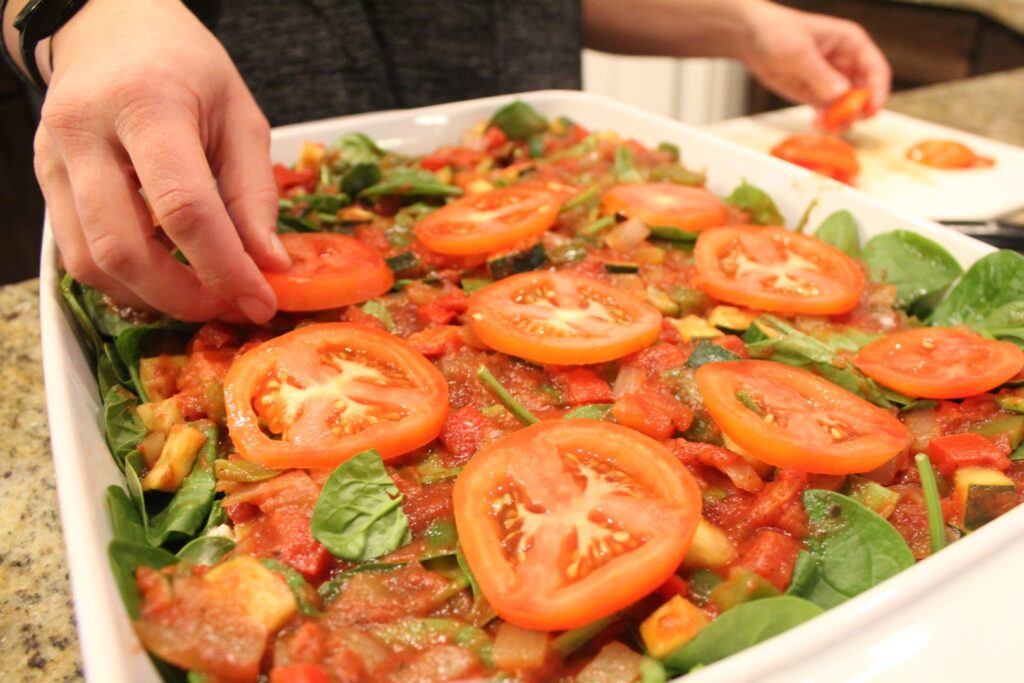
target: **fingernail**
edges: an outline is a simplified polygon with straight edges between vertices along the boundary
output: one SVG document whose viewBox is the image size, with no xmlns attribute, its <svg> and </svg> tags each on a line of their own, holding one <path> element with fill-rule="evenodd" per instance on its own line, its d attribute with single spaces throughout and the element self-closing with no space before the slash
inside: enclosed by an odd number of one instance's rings
<svg viewBox="0 0 1024 683">
<path fill-rule="evenodd" d="M 254 297 L 244 296 L 238 298 L 235 303 L 236 307 L 240 310 L 253 322 L 259 324 L 266 322 L 274 316 L 275 308 L 263 300 Z"/>
<path fill-rule="evenodd" d="M 271 249 L 276 259 L 286 266 L 291 265 L 291 258 L 280 239 L 276 233 L 270 233 L 270 241 Z"/>
</svg>

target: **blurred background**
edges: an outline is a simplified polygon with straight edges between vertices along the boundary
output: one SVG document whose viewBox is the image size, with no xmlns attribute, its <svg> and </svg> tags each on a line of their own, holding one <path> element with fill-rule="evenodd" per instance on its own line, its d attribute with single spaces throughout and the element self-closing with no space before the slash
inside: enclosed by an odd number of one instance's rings
<svg viewBox="0 0 1024 683">
<path fill-rule="evenodd" d="M 1020 144 L 1015 138 L 1024 123 L 1024 109 L 1016 106 L 1024 96 L 1024 0 L 788 0 L 782 3 L 796 8 L 844 17 L 860 23 L 884 51 L 893 66 L 895 92 L 926 88 L 917 96 L 895 97 L 890 105 L 907 113 Z M 697 126 L 789 105 L 753 82 L 739 64 L 725 60 L 648 58 L 614 56 L 586 50 L 583 59 L 584 90 L 612 97 Z M 0 285 L 37 276 L 43 205 L 32 171 L 32 139 L 39 103 L 13 74 L 0 65 L 0 219 L 4 226 L 0 263 Z M 992 95 L 1007 106 L 998 111 L 980 107 L 981 95 Z M 1015 69 L 1014 74 L 987 80 L 973 78 Z M 969 79 L 963 86 L 934 89 L 926 87 Z"/>
</svg>

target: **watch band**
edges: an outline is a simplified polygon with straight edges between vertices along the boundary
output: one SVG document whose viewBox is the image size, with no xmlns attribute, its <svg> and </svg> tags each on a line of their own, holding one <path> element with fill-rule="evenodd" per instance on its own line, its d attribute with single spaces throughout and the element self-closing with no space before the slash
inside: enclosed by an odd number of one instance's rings
<svg viewBox="0 0 1024 683">
<path fill-rule="evenodd" d="M 14 27 L 20 32 L 20 52 L 29 76 L 39 89 L 45 91 L 47 86 L 41 75 L 36 59 L 35 52 L 39 42 L 53 35 L 60 28 L 85 4 L 88 0 L 31 0 L 18 15 L 14 22 Z"/>
</svg>

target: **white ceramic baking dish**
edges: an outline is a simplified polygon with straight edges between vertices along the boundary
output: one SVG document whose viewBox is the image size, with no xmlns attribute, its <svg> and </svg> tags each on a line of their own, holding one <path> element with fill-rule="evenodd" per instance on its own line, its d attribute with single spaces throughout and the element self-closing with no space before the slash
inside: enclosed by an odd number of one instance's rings
<svg viewBox="0 0 1024 683">
<path fill-rule="evenodd" d="M 932 558 L 802 626 L 685 678 L 690 683 L 721 681 L 797 681 L 1020 680 L 1022 673 L 1009 669 L 1002 656 L 1017 645 L 1017 617 L 1024 605 L 1018 579 L 1024 571 L 1024 509 L 1016 509 Z M 71 575 L 71 586 L 86 675 L 92 683 L 148 683 L 160 680 L 134 635 L 118 594 L 105 555 L 111 535 L 104 511 L 104 489 L 122 480 L 101 436 L 97 387 L 60 302 L 54 241 L 47 223 L 42 266 L 41 309 L 45 378 L 61 513 Z M 898 228 L 915 230 L 942 244 L 966 266 L 991 250 L 988 246 L 923 219 L 892 210 L 862 193 L 700 130 L 601 97 L 570 91 L 542 91 L 518 95 L 548 115 L 566 115 L 592 129 L 614 130 L 648 144 L 669 141 L 679 145 L 686 166 L 707 170 L 710 189 L 728 194 L 743 178 L 767 190 L 775 199 L 790 225 L 795 224 L 811 200 L 818 200 L 810 215 L 810 226 L 841 207 L 855 213 L 864 237 Z M 274 131 L 272 153 L 275 161 L 293 162 L 303 140 L 331 141 L 344 132 L 362 131 L 391 148 L 419 154 L 456 140 L 461 131 L 513 98 L 505 96 L 411 110 L 361 115 L 283 127 Z"/>
</svg>

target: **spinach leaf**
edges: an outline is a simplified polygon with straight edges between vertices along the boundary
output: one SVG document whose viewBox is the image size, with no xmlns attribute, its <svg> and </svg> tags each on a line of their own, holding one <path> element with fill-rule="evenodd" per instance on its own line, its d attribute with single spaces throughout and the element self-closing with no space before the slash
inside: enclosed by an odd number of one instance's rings
<svg viewBox="0 0 1024 683">
<path fill-rule="evenodd" d="M 847 600 L 848 596 L 841 594 L 822 579 L 817 560 L 809 552 L 801 551 L 798 555 L 789 587 L 786 589 L 786 594 L 804 598 L 826 610 L 838 605 Z"/>
<path fill-rule="evenodd" d="M 157 322 L 131 326 L 123 329 L 116 337 L 114 343 L 117 353 L 130 376 L 132 385 L 142 401 L 147 403 L 150 399 L 139 374 L 139 363 L 142 357 L 144 340 L 150 334 L 157 331 L 181 333 L 190 332 L 195 329 L 195 325 L 180 322 L 166 318 Z"/>
<path fill-rule="evenodd" d="M 958 262 L 943 248 L 931 240 L 916 233 L 902 230 L 897 230 L 875 236 L 866 243 L 863 250 L 863 258 L 872 281 L 894 284 L 897 290 L 896 306 L 908 310 L 920 301 L 922 308 L 927 309 L 933 298 L 938 298 L 963 271 Z"/>
<path fill-rule="evenodd" d="M 971 266 L 934 310 L 927 322 L 933 325 L 951 325 L 966 324 L 979 332 L 1002 338 L 1007 337 L 1024 341 L 1024 255 L 1011 250 L 1001 250 L 984 257 Z"/>
<path fill-rule="evenodd" d="M 880 406 L 888 408 L 894 403 L 909 403 L 910 399 L 884 389 L 862 373 L 850 362 L 837 353 L 839 346 L 835 347 L 802 332 L 773 316 L 764 315 L 757 318 L 744 336 L 748 352 L 752 358 L 772 360 L 796 367 L 800 367 L 813 371 L 828 380 Z"/>
<path fill-rule="evenodd" d="M 336 557 L 355 562 L 371 560 L 386 554 L 411 541 L 411 534 L 406 516 L 401 506 L 403 496 L 389 476 L 377 451 L 372 449 L 354 456 L 337 467 L 325 482 L 312 514 L 311 533 Z"/>
<path fill-rule="evenodd" d="M 191 541 L 181 548 L 176 555 L 179 561 L 184 561 L 196 565 L 214 565 L 236 546 L 235 542 L 228 538 L 220 536 L 202 536 Z"/>
<path fill-rule="evenodd" d="M 462 194 L 462 190 L 458 187 L 441 183 L 433 172 L 423 169 L 399 168 L 390 172 L 387 177 L 363 190 L 359 196 L 372 201 L 383 196 L 458 196 Z"/>
<path fill-rule="evenodd" d="M 725 348 L 708 341 L 700 340 L 695 346 L 685 364 L 687 368 L 696 369 L 708 363 L 739 360 L 740 356 Z"/>
<path fill-rule="evenodd" d="M 147 539 L 153 546 L 161 546 L 172 538 L 191 538 L 206 522 L 209 516 L 216 492 L 215 487 L 214 465 L 217 455 L 218 430 L 215 424 L 208 421 L 192 423 L 206 435 L 206 441 L 201 448 L 191 471 L 166 507 L 150 519 L 147 525 Z"/>
<path fill-rule="evenodd" d="M 548 129 L 548 123 L 545 117 L 530 105 L 520 100 L 515 100 L 497 110 L 490 120 L 490 124 L 499 128 L 512 140 L 525 140 L 534 135 L 544 132 Z"/>
<path fill-rule="evenodd" d="M 359 132 L 344 134 L 334 145 L 338 152 L 338 162 L 346 167 L 352 167 L 364 163 L 375 164 L 386 155 L 385 151 L 379 147 L 369 136 Z"/>
<path fill-rule="evenodd" d="M 362 162 L 355 165 L 349 170 L 345 174 L 342 178 L 340 188 L 346 195 L 354 197 L 364 190 L 381 181 L 382 177 L 382 173 L 379 165 L 375 163 Z"/>
<path fill-rule="evenodd" d="M 344 571 L 320 585 L 317 590 L 322 602 L 329 605 L 342 591 L 349 580 L 356 574 L 368 572 L 387 572 L 403 567 L 407 563 L 401 562 L 367 562 Z"/>
<path fill-rule="evenodd" d="M 708 665 L 770 638 L 821 614 L 823 610 L 815 604 L 801 598 L 792 596 L 779 596 L 743 603 L 722 614 L 698 632 L 694 638 L 668 656 L 664 662 L 669 669 L 680 672 L 686 672 L 700 665 Z"/>
<path fill-rule="evenodd" d="M 115 337 L 126 329 L 136 325 L 125 319 L 108 304 L 102 292 L 86 285 L 80 285 L 82 306 L 94 324 L 98 332 L 109 337 Z"/>
<path fill-rule="evenodd" d="M 79 285 L 70 274 L 65 274 L 60 283 L 60 289 L 62 297 L 66 305 L 77 325 L 78 330 L 92 354 L 98 354 L 103 342 L 92 321 L 85 311 L 79 298 Z"/>
<path fill-rule="evenodd" d="M 146 436 L 147 430 L 134 411 L 140 402 L 136 396 L 118 383 L 110 388 L 104 397 L 102 414 L 106 441 L 118 465 L 123 469 L 125 457 L 137 448 L 142 439 Z"/>
<path fill-rule="evenodd" d="M 316 617 L 321 616 L 321 612 L 313 602 L 312 597 L 317 594 L 306 581 L 302 574 L 287 564 L 271 558 L 260 558 L 259 563 L 269 570 L 279 574 L 284 578 L 295 599 L 300 612 L 307 616 Z"/>
<path fill-rule="evenodd" d="M 645 180 L 638 170 L 636 166 L 634 154 L 628 146 L 622 144 L 615 148 L 613 166 L 613 175 L 619 182 L 626 183 L 641 183 Z"/>
<path fill-rule="evenodd" d="M 603 420 L 607 418 L 611 412 L 613 404 L 589 404 L 587 405 L 579 406 L 569 411 L 563 415 L 563 419 L 582 419 Z"/>
<path fill-rule="evenodd" d="M 758 225 L 769 225 L 784 226 L 784 220 L 772 198 L 765 191 L 744 181 L 729 196 L 724 199 L 725 203 L 735 207 L 747 213 L 751 223 Z"/>
<path fill-rule="evenodd" d="M 283 210 L 279 212 L 276 224 L 278 234 L 309 232 L 317 232 L 321 229 L 316 225 L 300 217 L 288 213 Z"/>
<path fill-rule="evenodd" d="M 177 558 L 168 551 L 143 544 L 122 540 L 114 540 L 108 546 L 107 552 L 117 586 L 128 613 L 134 619 L 138 619 L 141 600 L 135 578 L 136 569 L 142 565 L 159 569 L 177 563 Z"/>
<path fill-rule="evenodd" d="M 107 488 L 106 497 L 106 504 L 108 520 L 111 527 L 114 539 L 137 544 L 146 544 L 145 531 L 143 522 L 138 509 L 133 501 L 125 490 L 119 486 L 113 485 Z"/>
<path fill-rule="evenodd" d="M 830 607 L 857 595 L 914 564 L 914 558 L 905 540 L 885 519 L 851 498 L 833 491 L 812 489 L 804 492 L 804 504 L 808 517 L 810 534 L 806 541 L 814 566 L 809 566 L 811 561 L 804 557 L 788 593 L 801 595 L 825 607 Z"/>
<path fill-rule="evenodd" d="M 840 210 L 827 217 L 816 230 L 815 237 L 822 240 L 839 249 L 851 257 L 860 258 L 861 252 L 857 224 L 852 214 L 846 210 Z"/>
</svg>

